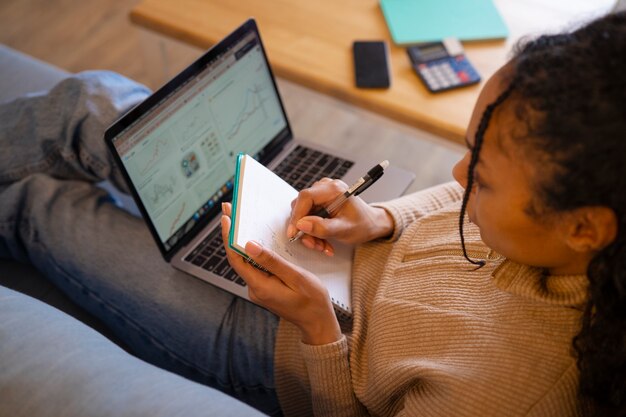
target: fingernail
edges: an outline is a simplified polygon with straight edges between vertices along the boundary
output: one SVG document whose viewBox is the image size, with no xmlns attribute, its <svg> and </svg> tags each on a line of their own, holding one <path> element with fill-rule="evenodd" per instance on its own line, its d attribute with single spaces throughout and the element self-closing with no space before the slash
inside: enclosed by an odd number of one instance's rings
<svg viewBox="0 0 626 417">
<path fill-rule="evenodd" d="M 313 226 L 311 222 L 309 221 L 302 220 L 298 221 L 296 225 L 298 229 L 306 233 L 308 233 L 312 231 Z"/>
<path fill-rule="evenodd" d="M 287 231 L 287 235 L 288 237 L 292 237 L 295 233 L 296 231 L 295 227 L 291 224 L 289 224 L 288 227 Z"/>
<path fill-rule="evenodd" d="M 324 250 L 324 252 L 327 256 L 332 257 L 334 254 L 335 253 L 331 250 L 327 248 L 327 249 Z"/>
<path fill-rule="evenodd" d="M 247 254 L 252 256 L 256 256 L 260 255 L 262 251 L 262 247 L 257 243 L 253 241 L 249 241 L 246 245 L 246 252 Z"/>
<path fill-rule="evenodd" d="M 225 212 L 226 208 L 226 203 L 222 202 L 221 205 L 222 212 Z"/>
</svg>

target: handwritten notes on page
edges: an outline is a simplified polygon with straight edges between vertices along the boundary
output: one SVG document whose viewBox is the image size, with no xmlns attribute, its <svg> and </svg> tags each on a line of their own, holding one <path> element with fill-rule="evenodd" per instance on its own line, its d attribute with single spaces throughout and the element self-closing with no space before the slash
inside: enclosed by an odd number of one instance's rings
<svg viewBox="0 0 626 417">
<path fill-rule="evenodd" d="M 291 213 L 291 202 L 298 196 L 298 191 L 249 155 L 239 155 L 238 160 L 233 201 L 232 222 L 229 245 L 244 256 L 246 242 L 253 240 L 274 251 L 289 261 L 310 271 L 320 278 L 328 288 L 336 308 L 340 307 L 350 313 L 350 281 L 353 251 L 352 247 L 332 242 L 336 252 L 332 258 L 317 251 L 307 249 L 300 241 L 290 242 L 287 236 L 287 228 Z"/>
</svg>

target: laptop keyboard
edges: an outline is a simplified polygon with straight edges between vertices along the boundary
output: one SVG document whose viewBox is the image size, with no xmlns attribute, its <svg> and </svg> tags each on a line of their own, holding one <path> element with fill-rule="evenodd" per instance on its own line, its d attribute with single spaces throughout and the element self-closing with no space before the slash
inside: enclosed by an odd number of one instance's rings
<svg viewBox="0 0 626 417">
<path fill-rule="evenodd" d="M 354 163 L 325 153 L 298 145 L 273 171 L 298 191 L 310 186 L 316 181 L 324 177 L 335 178 L 342 178 Z"/>
<path fill-rule="evenodd" d="M 341 179 L 355 162 L 343 159 L 299 145 L 275 168 L 274 172 L 297 190 L 301 190 L 310 186 L 316 181 L 324 177 Z M 221 229 L 218 227 L 210 232 L 184 260 L 245 287 L 245 281 L 234 272 L 228 263 L 221 235 Z"/>
</svg>

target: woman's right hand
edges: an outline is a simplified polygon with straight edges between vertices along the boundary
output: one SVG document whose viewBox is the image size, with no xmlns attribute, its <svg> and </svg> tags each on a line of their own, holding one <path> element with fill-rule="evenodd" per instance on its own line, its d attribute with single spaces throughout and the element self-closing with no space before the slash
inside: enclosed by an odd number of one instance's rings
<svg viewBox="0 0 626 417">
<path fill-rule="evenodd" d="M 334 249 L 327 239 L 332 239 L 349 244 L 357 244 L 392 235 L 394 226 L 393 219 L 384 209 L 375 207 L 369 205 L 359 197 L 350 197 L 347 201 L 332 218 L 324 219 L 320 217 L 308 215 L 331 203 L 335 198 L 349 188 L 343 181 L 324 178 L 314 183 L 311 187 L 301 191 L 298 196 L 292 203 L 292 213 L 288 229 L 288 237 L 293 237 L 298 231 L 302 231 L 306 234 L 301 238 L 302 243 L 309 248 L 321 251 L 330 256 L 334 253 Z"/>
</svg>

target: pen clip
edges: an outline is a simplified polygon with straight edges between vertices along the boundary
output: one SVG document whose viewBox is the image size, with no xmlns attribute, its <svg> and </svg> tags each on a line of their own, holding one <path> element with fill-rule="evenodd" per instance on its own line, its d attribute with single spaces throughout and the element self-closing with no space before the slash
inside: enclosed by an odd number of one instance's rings
<svg viewBox="0 0 626 417">
<path fill-rule="evenodd" d="M 351 195 L 356 196 L 357 196 L 368 188 L 374 181 L 374 180 L 370 178 L 366 181 L 365 181 L 358 187 L 357 187 Z"/>
<path fill-rule="evenodd" d="M 385 171 L 381 170 L 380 171 L 376 173 L 372 176 L 367 175 L 367 180 L 364 180 L 364 182 L 356 188 L 353 195 L 357 196 L 367 189 L 367 188 L 375 182 L 381 177 L 383 176 L 384 172 Z"/>
</svg>

